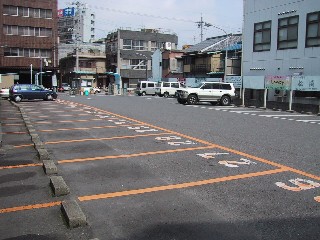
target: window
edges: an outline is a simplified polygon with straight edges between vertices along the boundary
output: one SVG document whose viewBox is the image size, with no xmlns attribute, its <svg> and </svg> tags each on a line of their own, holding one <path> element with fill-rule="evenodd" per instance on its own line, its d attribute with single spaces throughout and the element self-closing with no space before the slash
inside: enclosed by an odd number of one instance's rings
<svg viewBox="0 0 320 240">
<path fill-rule="evenodd" d="M 130 59 L 130 65 L 132 69 L 146 69 L 146 61 L 142 59 Z"/>
<path fill-rule="evenodd" d="M 297 48 L 298 42 L 298 26 L 299 18 L 298 16 L 295 16 L 291 17 L 278 19 L 278 49 L 284 49 Z"/>
<path fill-rule="evenodd" d="M 170 87 L 170 83 L 168 82 L 164 82 L 163 85 L 163 87 Z"/>
<path fill-rule="evenodd" d="M 133 40 L 132 43 L 133 49 L 136 50 L 144 50 L 145 48 L 144 43 L 146 43 L 142 40 Z"/>
<path fill-rule="evenodd" d="M 148 87 L 155 87 L 155 84 L 153 83 L 148 83 Z"/>
<path fill-rule="evenodd" d="M 124 39 L 123 42 L 123 49 L 132 49 L 132 40 L 128 39 Z"/>
<path fill-rule="evenodd" d="M 173 88 L 179 88 L 179 83 L 172 83 L 171 86 Z"/>
<path fill-rule="evenodd" d="M 307 14 L 307 15 L 306 40 L 306 47 L 311 47 L 320 46 L 320 12 L 314 12 Z"/>
<path fill-rule="evenodd" d="M 271 21 L 265 21 L 267 22 L 262 22 L 254 24 L 254 51 L 269 51 L 271 46 Z"/>
<path fill-rule="evenodd" d="M 155 41 L 151 41 L 151 51 L 156 51 L 157 49 L 157 42 Z"/>
</svg>

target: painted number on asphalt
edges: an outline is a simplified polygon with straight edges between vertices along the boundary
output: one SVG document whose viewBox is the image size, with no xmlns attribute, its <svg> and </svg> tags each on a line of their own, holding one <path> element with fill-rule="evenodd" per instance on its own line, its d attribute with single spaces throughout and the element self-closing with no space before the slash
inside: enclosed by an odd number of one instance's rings
<svg viewBox="0 0 320 240">
<path fill-rule="evenodd" d="M 287 190 L 292 191 L 298 192 L 300 191 L 312 189 L 320 187 L 320 183 L 319 183 L 309 180 L 298 178 L 294 179 L 291 179 L 288 181 L 294 185 L 295 186 L 290 186 L 282 182 L 277 182 L 275 183 L 277 186 Z"/>
<path fill-rule="evenodd" d="M 180 142 L 174 142 L 170 140 L 180 140 L 181 138 L 182 137 L 174 136 L 169 136 L 167 137 L 157 137 L 154 139 L 161 141 L 168 141 L 168 144 L 173 146 L 188 145 L 192 145 L 197 144 L 193 142 L 188 140 L 183 142 L 182 141 Z"/>
<path fill-rule="evenodd" d="M 151 129 L 148 127 L 144 126 L 141 126 L 137 127 L 129 127 L 127 128 L 131 130 L 135 130 L 135 131 L 140 133 L 145 132 L 155 132 L 159 130 L 155 129 Z"/>
<path fill-rule="evenodd" d="M 243 158 L 242 158 L 238 161 L 228 161 L 226 160 L 217 162 L 220 163 L 218 164 L 224 165 L 231 168 L 238 168 L 240 164 L 241 165 L 247 165 L 256 164 L 256 163 L 250 160 Z"/>
</svg>

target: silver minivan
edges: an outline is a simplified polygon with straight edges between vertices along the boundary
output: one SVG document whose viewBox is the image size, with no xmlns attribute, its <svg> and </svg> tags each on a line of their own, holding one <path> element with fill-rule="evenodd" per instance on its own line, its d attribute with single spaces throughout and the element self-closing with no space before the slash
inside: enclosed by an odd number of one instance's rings
<svg viewBox="0 0 320 240">
<path fill-rule="evenodd" d="M 140 96 L 149 95 L 155 95 L 156 93 L 156 89 L 158 84 L 157 82 L 147 81 L 141 81 L 137 83 L 136 94 Z"/>
</svg>

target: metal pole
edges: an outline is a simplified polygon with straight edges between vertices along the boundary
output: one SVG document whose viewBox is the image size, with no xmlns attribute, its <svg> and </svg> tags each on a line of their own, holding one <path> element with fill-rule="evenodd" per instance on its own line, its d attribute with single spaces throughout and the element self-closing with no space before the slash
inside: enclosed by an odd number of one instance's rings
<svg viewBox="0 0 320 240">
<path fill-rule="evenodd" d="M 30 64 L 30 77 L 31 81 L 30 81 L 32 85 L 32 81 L 33 79 L 32 80 L 33 76 L 32 73 L 33 69 L 32 68 L 32 64 Z"/>
<path fill-rule="evenodd" d="M 148 79 L 148 63 L 147 56 L 145 61 L 146 63 L 146 82 Z"/>
<path fill-rule="evenodd" d="M 268 89 L 265 89 L 264 94 L 264 106 L 263 106 L 266 110 L 267 106 L 267 95 Z"/>
<path fill-rule="evenodd" d="M 40 56 L 40 85 L 42 85 L 42 56 Z M 41 54 L 41 53 L 40 52 L 40 54 Z"/>
</svg>

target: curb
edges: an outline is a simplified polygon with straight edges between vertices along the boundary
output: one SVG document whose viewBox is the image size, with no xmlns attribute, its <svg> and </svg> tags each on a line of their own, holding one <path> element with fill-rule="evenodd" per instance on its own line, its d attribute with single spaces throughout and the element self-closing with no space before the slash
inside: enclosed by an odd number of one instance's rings
<svg viewBox="0 0 320 240">
<path fill-rule="evenodd" d="M 70 191 L 64 180 L 61 176 L 51 176 L 50 179 L 50 185 L 55 197 L 57 197 L 69 194 L 70 192 Z"/>
<path fill-rule="evenodd" d="M 74 228 L 87 225 L 87 221 L 86 217 L 82 211 L 80 207 L 76 201 L 63 201 L 61 204 L 61 209 L 62 213 L 66 219 L 69 228 Z"/>
<path fill-rule="evenodd" d="M 42 167 L 46 175 L 50 176 L 50 184 L 49 184 L 54 196 L 57 197 L 68 195 L 70 192 L 70 190 L 62 176 L 54 176 L 58 173 L 58 169 L 56 165 L 53 160 L 51 160 L 49 152 L 45 148 L 44 144 L 37 133 L 35 128 L 32 124 L 29 117 L 26 114 L 23 108 L 22 108 L 16 103 L 11 101 L 12 104 L 18 108 L 21 114 L 28 132 L 30 133 L 31 140 L 34 144 L 34 148 L 38 153 L 39 160 L 43 163 Z M 63 201 L 61 204 L 61 210 L 64 217 L 69 227 L 70 228 L 74 228 L 88 225 L 85 215 L 76 201 Z M 0 124 L 0 132 L 1 130 L 1 122 Z M 9 145 L 4 147 L 10 147 Z M 100 240 L 95 238 L 94 240 Z"/>
</svg>

